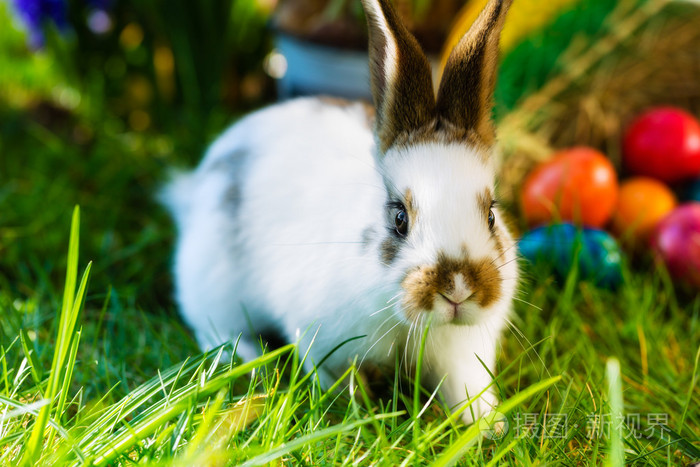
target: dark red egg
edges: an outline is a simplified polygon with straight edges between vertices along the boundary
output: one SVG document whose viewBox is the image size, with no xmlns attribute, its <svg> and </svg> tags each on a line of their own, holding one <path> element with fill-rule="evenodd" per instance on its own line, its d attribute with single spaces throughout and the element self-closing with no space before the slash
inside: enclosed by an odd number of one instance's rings
<svg viewBox="0 0 700 467">
<path fill-rule="evenodd" d="M 672 276 L 700 288 L 700 202 L 690 202 L 680 206 L 667 215 L 657 226 L 652 235 L 651 240 L 652 247 L 665 264 Z"/>
<path fill-rule="evenodd" d="M 671 107 L 663 107 L 651 110 L 643 114 L 634 120 L 625 133 L 623 144 L 624 163 L 628 170 L 635 174 L 649 176 L 665 182 L 674 182 L 700 175 L 700 124 L 697 119 L 690 114 L 680 109 Z"/>
</svg>

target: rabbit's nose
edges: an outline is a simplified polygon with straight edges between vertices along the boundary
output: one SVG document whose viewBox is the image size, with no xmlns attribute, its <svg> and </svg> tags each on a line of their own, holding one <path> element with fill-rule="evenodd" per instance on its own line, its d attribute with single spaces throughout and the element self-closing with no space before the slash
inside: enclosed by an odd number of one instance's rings
<svg viewBox="0 0 700 467">
<path fill-rule="evenodd" d="M 457 305 L 469 299 L 473 294 L 472 289 L 467 285 L 463 275 L 460 272 L 453 277 L 453 286 L 451 290 L 447 291 L 443 291 L 439 294 L 452 303 Z"/>
</svg>

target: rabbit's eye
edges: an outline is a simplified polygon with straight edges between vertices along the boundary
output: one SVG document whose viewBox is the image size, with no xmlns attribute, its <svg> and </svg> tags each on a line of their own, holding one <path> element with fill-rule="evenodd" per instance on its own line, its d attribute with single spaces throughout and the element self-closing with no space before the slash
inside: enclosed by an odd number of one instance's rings
<svg viewBox="0 0 700 467">
<path fill-rule="evenodd" d="M 488 221 L 489 229 L 493 229 L 495 222 L 495 216 L 493 210 L 490 209 L 489 212 L 488 217 Z"/>
<path fill-rule="evenodd" d="M 401 236 L 406 236 L 408 229 L 408 215 L 405 210 L 406 209 L 402 209 L 397 212 L 395 219 L 396 232 Z"/>
</svg>

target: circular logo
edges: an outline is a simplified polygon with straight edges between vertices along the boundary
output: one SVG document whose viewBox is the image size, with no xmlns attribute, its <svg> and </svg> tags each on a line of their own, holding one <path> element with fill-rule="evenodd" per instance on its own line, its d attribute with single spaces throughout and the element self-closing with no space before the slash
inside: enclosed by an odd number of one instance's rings
<svg viewBox="0 0 700 467">
<path fill-rule="evenodd" d="M 507 418 L 503 413 L 497 412 L 491 412 L 491 413 L 482 418 L 477 422 L 482 436 L 487 439 L 496 440 L 502 439 L 508 432 L 509 428 L 509 423 Z"/>
</svg>

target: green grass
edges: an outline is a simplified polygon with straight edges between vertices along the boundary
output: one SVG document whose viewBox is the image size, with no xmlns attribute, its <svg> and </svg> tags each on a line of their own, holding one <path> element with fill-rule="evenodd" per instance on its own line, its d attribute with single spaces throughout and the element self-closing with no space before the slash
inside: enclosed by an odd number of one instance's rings
<svg viewBox="0 0 700 467">
<path fill-rule="evenodd" d="M 700 326 L 700 298 L 678 294 L 663 272 L 626 271 L 625 284 L 616 292 L 598 289 L 573 277 L 561 284 L 534 269 L 526 271 L 526 283 L 516 305 L 516 326 L 503 337 L 496 383 L 510 427 L 503 437 L 493 440 L 482 436 L 483 425 L 467 427 L 453 421 L 429 392 L 416 392 L 411 381 L 396 380 L 382 397 L 369 397 L 351 368 L 347 376 L 357 384 L 354 393 L 321 390 L 300 369 L 296 348 L 290 345 L 244 365 L 229 361 L 229 351 L 201 355 L 177 317 L 171 299 L 168 266 L 173 235 L 171 223 L 151 199 L 163 173 L 165 156 L 148 152 L 159 136 L 98 134 L 90 147 L 80 147 L 60 130 L 45 128 L 25 113 L 4 112 L 1 147 L 3 155 L 0 190 L 0 308 L 0 461 L 6 465 L 74 463 L 256 464 L 275 461 L 290 464 L 421 464 L 508 465 L 543 463 L 620 465 L 620 459 L 640 465 L 675 465 L 700 458 L 700 390 L 697 386 Z M 81 312 L 82 287 L 75 292 L 80 273 L 88 268 L 88 260 L 93 262 Z M 81 226 L 68 224 L 73 203 L 81 203 Z M 618 414 L 628 417 L 636 431 L 619 422 Z M 567 430 L 555 428 L 566 418 Z M 82 261 L 77 258 L 78 231 Z"/>
<path fill-rule="evenodd" d="M 454 421 L 429 391 L 396 375 L 386 392 L 371 394 L 351 367 L 346 376 L 354 391 L 323 391 L 299 368 L 304 356 L 291 344 L 246 364 L 230 360 L 231 346 L 202 355 L 176 314 L 169 269 L 174 233 L 170 219 L 152 199 L 170 164 L 193 164 L 200 158 L 174 135 L 129 132 L 117 118 L 65 111 L 47 105 L 54 76 L 37 77 L 25 63 L 36 83 L 0 73 L 0 83 L 12 82 L 42 103 L 37 105 L 18 104 L 0 90 L 0 465 L 146 464 L 213 465 L 303 464 L 406 465 L 570 465 L 591 464 L 680 465 L 700 460 L 700 297 L 676 287 L 664 273 L 645 266 L 625 269 L 625 282 L 618 291 L 601 290 L 572 276 L 560 283 L 535 268 L 527 268 L 513 324 L 502 340 L 495 383 L 508 429 L 496 434 L 488 422 L 467 426 Z M 80 216 L 70 214 L 80 204 Z"/>
</svg>

